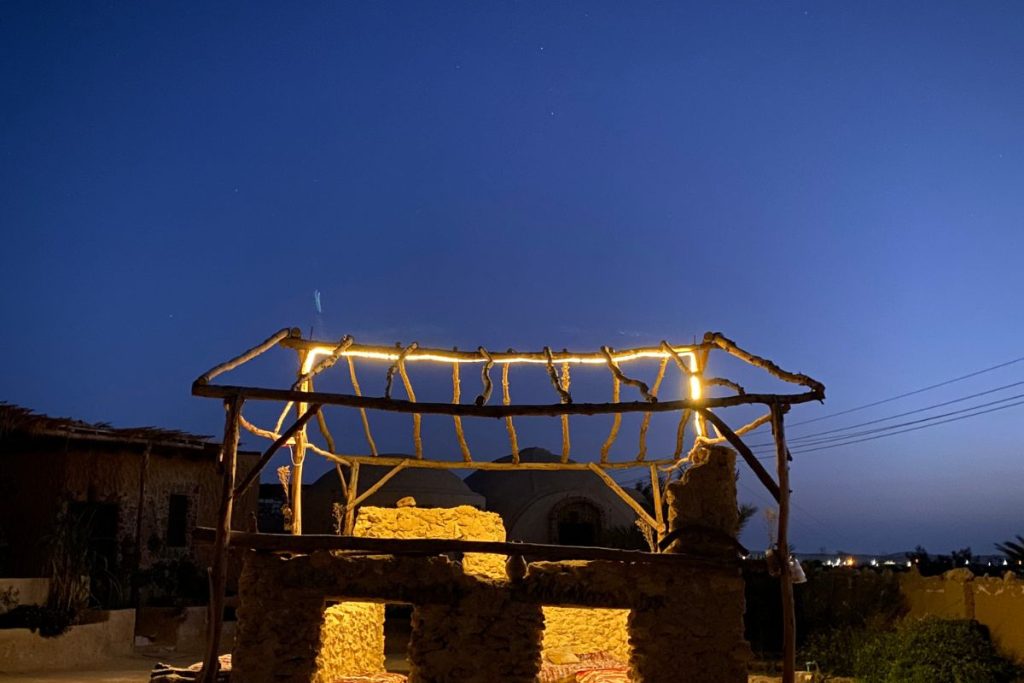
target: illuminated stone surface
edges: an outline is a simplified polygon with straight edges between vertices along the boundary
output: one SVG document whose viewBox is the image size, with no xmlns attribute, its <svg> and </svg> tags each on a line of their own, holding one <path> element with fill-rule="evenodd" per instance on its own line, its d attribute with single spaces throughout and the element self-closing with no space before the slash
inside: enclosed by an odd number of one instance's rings
<svg viewBox="0 0 1024 683">
<path fill-rule="evenodd" d="M 613 608 L 627 612 L 631 680 L 656 683 L 696 680 L 713 683 L 744 683 L 750 650 L 743 638 L 744 585 L 738 569 L 692 565 L 656 565 L 606 561 L 532 562 L 524 578 L 512 584 L 504 578 L 504 557 L 491 568 L 488 563 L 467 567 L 446 557 L 348 555 L 323 551 L 288 557 L 266 553 L 247 553 L 241 586 L 235 670 L 246 683 L 317 681 L 317 654 L 323 649 L 321 634 L 325 600 L 409 602 L 414 605 L 410 658 L 413 683 L 533 683 L 539 670 L 544 626 L 543 606 Z M 735 495 L 732 452 L 714 448 L 704 462 L 670 489 L 670 529 L 694 526 L 699 534 L 684 533 L 675 550 L 719 555 L 735 532 Z M 462 526 L 464 514 L 433 510 L 405 508 L 369 510 L 361 533 L 390 527 L 403 534 L 436 534 L 457 524 L 462 538 L 472 537 Z M 578 636 L 585 649 L 600 636 L 581 627 L 585 623 L 622 623 L 581 610 L 551 612 L 561 624 L 551 637 L 561 641 L 574 623 L 581 624 Z M 621 654 L 617 631 L 605 635 Z M 466 522 L 473 534 L 485 532 Z M 485 514 L 470 508 L 474 520 Z"/>
</svg>

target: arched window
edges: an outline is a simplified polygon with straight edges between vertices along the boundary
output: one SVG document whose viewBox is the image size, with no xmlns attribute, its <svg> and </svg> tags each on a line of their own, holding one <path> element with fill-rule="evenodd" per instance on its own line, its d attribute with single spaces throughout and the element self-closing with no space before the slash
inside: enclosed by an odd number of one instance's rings
<svg viewBox="0 0 1024 683">
<path fill-rule="evenodd" d="M 550 530 L 549 534 L 550 542 L 562 545 L 593 546 L 601 542 L 603 523 L 603 513 L 598 506 L 586 498 L 575 497 L 564 500 L 552 508 L 550 515 Z"/>
</svg>

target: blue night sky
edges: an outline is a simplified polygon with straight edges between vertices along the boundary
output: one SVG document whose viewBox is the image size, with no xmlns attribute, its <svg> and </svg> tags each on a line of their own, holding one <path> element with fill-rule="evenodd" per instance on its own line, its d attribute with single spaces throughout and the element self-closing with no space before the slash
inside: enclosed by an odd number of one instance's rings
<svg viewBox="0 0 1024 683">
<path fill-rule="evenodd" d="M 316 327 L 319 336 L 476 348 L 595 348 L 694 338 L 711 329 L 827 384 L 828 403 L 794 408 L 791 436 L 866 422 L 1024 380 L 1024 362 L 884 405 L 802 426 L 795 424 L 1024 356 L 1021 306 L 1024 193 L 1024 10 L 1019 3 L 366 3 L 4 3 L 0 7 L 0 312 L 0 399 L 49 413 L 124 426 L 149 424 L 220 434 L 218 404 L 188 394 L 194 376 L 284 326 Z M 793 541 L 799 550 L 896 551 L 921 543 L 934 553 L 967 546 L 980 553 L 1024 530 L 1023 406 L 883 439 L 795 455 Z M 746 471 L 740 479 L 742 498 L 764 506 L 757 481 Z M 1023 392 L 1019 386 L 942 409 L 949 411 Z M 764 524 L 755 519 L 744 541 L 764 548 Z M 322 292 L 323 315 L 314 317 L 313 290 Z M 494 455 L 506 453 L 502 433 L 495 431 Z M 536 444 L 558 449 L 557 437 Z"/>
</svg>

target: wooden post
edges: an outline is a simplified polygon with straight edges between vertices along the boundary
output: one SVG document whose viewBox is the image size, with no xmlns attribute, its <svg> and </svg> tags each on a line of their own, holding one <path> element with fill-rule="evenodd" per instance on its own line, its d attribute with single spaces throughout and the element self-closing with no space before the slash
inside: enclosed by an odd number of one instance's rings
<svg viewBox="0 0 1024 683">
<path fill-rule="evenodd" d="M 293 467 L 291 486 L 292 526 L 291 530 L 292 534 L 301 535 L 302 531 L 302 492 L 303 468 L 307 437 L 305 422 L 294 436 Z M 307 356 L 307 351 L 300 351 L 298 355 L 300 368 L 299 373 L 300 378 L 304 375 Z M 296 402 L 296 416 L 300 421 L 307 408 L 307 404 L 303 402 Z M 303 382 L 299 389 L 303 391 L 309 391 L 308 382 Z"/>
<path fill-rule="evenodd" d="M 692 374 L 696 375 L 700 382 L 703 380 L 703 374 L 709 354 L 709 350 L 705 348 L 693 354 L 692 358 L 694 359 L 695 366 Z M 702 413 L 698 413 L 697 419 L 699 424 L 699 436 L 706 436 L 708 432 L 707 427 L 707 417 Z M 704 398 L 702 390 L 702 399 Z M 689 385 L 687 389 L 689 392 Z"/>
<path fill-rule="evenodd" d="M 351 469 L 347 490 L 347 498 L 343 533 L 351 536 L 354 530 L 356 502 L 358 495 L 359 462 L 352 462 Z"/>
<path fill-rule="evenodd" d="M 779 493 L 778 538 L 778 557 L 780 565 L 781 600 L 783 615 L 783 672 L 782 683 L 793 683 L 795 679 L 795 611 L 788 539 L 788 527 L 790 511 L 789 455 L 785 440 L 784 427 L 784 415 L 785 409 L 780 403 L 773 403 L 771 407 L 773 429 L 776 447 Z"/>
<path fill-rule="evenodd" d="M 213 555 L 213 564 L 209 571 L 210 581 L 210 591 L 207 621 L 206 649 L 199 683 L 215 683 L 219 667 L 219 652 L 224 610 L 227 568 L 227 557 L 231 528 L 237 455 L 239 439 L 239 418 L 244 400 L 240 394 L 225 401 L 226 413 L 225 429 L 220 461 L 222 472 L 222 489 Z"/>
<path fill-rule="evenodd" d="M 656 465 L 651 465 L 649 469 L 650 471 L 652 498 L 652 502 L 654 509 L 655 519 L 657 523 L 656 534 L 656 539 L 660 543 L 665 535 L 665 522 L 662 507 L 662 501 L 660 479 Z"/>
</svg>

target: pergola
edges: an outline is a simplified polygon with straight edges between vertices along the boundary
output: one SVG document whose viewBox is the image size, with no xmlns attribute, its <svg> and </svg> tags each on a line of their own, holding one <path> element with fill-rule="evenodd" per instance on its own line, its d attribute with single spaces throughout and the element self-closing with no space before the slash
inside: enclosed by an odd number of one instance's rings
<svg viewBox="0 0 1024 683">
<path fill-rule="evenodd" d="M 719 333 L 707 333 L 700 343 L 615 349 L 604 346 L 595 352 L 542 351 L 530 352 L 422 348 L 417 344 L 390 346 L 361 344 L 348 335 L 336 343 L 304 339 L 297 328 L 283 329 L 236 357 L 209 370 L 193 382 L 192 395 L 221 399 L 227 412 L 221 461 L 223 482 L 217 529 L 206 533 L 214 541 L 208 640 L 202 680 L 213 681 L 217 670 L 226 578 L 226 555 L 229 545 L 302 552 L 323 548 L 394 553 L 441 553 L 455 550 L 531 556 L 547 559 L 615 559 L 636 562 L 661 562 L 685 559 L 676 554 L 530 544 L 466 541 L 366 539 L 351 536 L 357 507 L 405 468 L 517 470 L 590 470 L 634 510 L 663 548 L 670 543 L 662 513 L 660 472 L 680 467 L 703 446 L 728 443 L 742 458 L 779 505 L 777 541 L 784 615 L 784 681 L 793 681 L 795 651 L 794 620 L 788 549 L 789 491 L 789 453 L 785 442 L 784 417 L 792 405 L 824 399 L 824 385 L 805 374 L 788 372 L 769 360 L 747 352 Z M 254 483 L 277 451 L 286 446 L 291 449 L 293 468 L 290 487 L 292 537 L 234 531 L 230 527 L 233 501 Z M 346 501 L 341 536 L 302 536 L 302 469 L 307 454 L 319 456 L 335 464 Z M 278 346 L 297 354 L 297 379 L 286 388 L 215 384 L 214 380 Z M 514 418 L 557 417 L 561 424 L 561 457 L 559 462 L 521 462 Z M 710 356 L 721 352 L 804 390 L 794 393 L 750 393 L 731 379 L 706 375 Z M 414 454 L 408 458 L 379 455 L 368 415 L 374 410 L 411 415 Z M 474 458 L 462 421 L 476 417 L 503 420 L 512 457 L 506 463 Z M 612 415 L 612 426 L 598 453 L 581 462 L 570 461 L 571 441 L 570 416 Z M 545 404 L 516 404 L 511 401 L 510 369 L 516 364 L 544 367 L 556 402 Z M 354 453 L 340 452 L 323 413 L 324 406 L 340 406 L 359 412 L 367 450 Z M 425 363 L 451 366 L 451 402 L 418 402 L 408 368 Z M 422 429 L 423 415 L 450 416 L 460 451 L 457 458 L 443 459 L 425 456 Z M 599 403 L 574 403 L 571 392 L 572 372 L 608 372 L 612 386 L 612 401 Z M 648 456 L 647 434 L 653 414 L 678 413 L 675 446 L 671 455 Z M 654 502 L 653 516 L 626 493 L 610 472 L 640 468 L 649 471 Z M 776 479 L 743 441 L 742 436 L 766 424 L 771 426 L 776 451 Z M 239 476 L 235 466 L 241 429 L 271 442 L 255 467 Z M 637 445 L 630 458 L 613 458 L 610 451 L 620 436 L 623 414 L 641 413 Z M 259 427 L 244 417 L 242 408 L 247 401 L 266 401 L 284 404 L 273 427 Z M 313 382 L 344 360 L 352 393 L 317 392 Z M 357 374 L 358 364 L 386 367 L 383 396 L 364 396 Z M 766 409 L 760 416 L 733 430 L 717 413 L 723 409 L 756 404 Z M 472 402 L 462 403 L 463 365 L 479 371 L 481 390 Z M 359 470 L 362 463 L 385 466 L 391 469 L 370 487 L 359 490 Z M 654 363 L 654 382 L 646 383 L 627 372 Z M 396 375 L 402 384 L 405 399 L 391 396 Z M 501 401 L 491 399 L 500 370 Z M 317 419 L 319 441 L 307 426 Z M 676 373 L 683 381 L 663 382 L 669 373 Z M 635 396 L 624 400 L 624 386 Z M 692 442 L 686 439 L 687 429 L 693 429 Z"/>
</svg>

